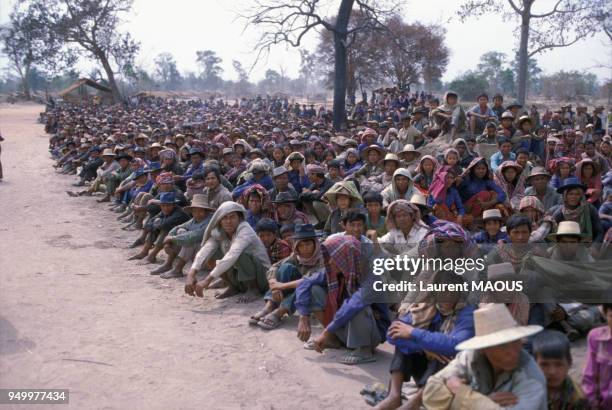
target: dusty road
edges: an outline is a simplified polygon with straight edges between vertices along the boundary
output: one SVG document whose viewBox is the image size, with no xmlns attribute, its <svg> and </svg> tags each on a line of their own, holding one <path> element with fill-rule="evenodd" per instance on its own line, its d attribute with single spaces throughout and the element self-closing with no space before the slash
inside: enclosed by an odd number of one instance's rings
<svg viewBox="0 0 612 410">
<path fill-rule="evenodd" d="M 165 281 L 148 274 L 149 267 L 125 260 L 130 253 L 126 248 L 135 234 L 122 231 L 105 204 L 97 204 L 93 198 L 70 198 L 65 193 L 74 178 L 55 174 L 47 149 L 48 139 L 36 118 L 42 107 L 33 105 L 9 106 L 0 107 L 0 129 L 7 140 L 1 144 L 5 179 L 0 184 L 0 388 L 70 388 L 70 409 L 146 409 L 233 408 L 266 409 L 367 408 L 358 392 L 365 383 L 386 379 L 390 356 L 389 348 L 379 354 L 379 362 L 358 367 L 348 367 L 335 363 L 341 351 L 329 351 L 323 355 L 304 350 L 295 335 L 296 319 L 270 334 L 248 327 L 247 318 L 260 307 L 259 302 L 241 307 L 231 300 L 220 302 L 208 295 L 202 300 L 185 296 L 181 280 Z M 35 409 L 67 407 L 36 405 Z"/>
</svg>

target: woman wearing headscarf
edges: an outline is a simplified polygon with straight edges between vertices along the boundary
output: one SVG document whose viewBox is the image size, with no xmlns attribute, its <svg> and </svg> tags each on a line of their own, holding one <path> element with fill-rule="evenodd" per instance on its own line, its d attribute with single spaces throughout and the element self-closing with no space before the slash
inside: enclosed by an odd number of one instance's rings
<svg viewBox="0 0 612 410">
<path fill-rule="evenodd" d="M 343 165 L 343 172 L 345 176 L 350 175 L 360 169 L 363 165 L 360 159 L 359 151 L 355 148 L 350 148 L 346 150 L 345 159 Z"/>
<path fill-rule="evenodd" d="M 267 192 L 264 187 L 258 184 L 255 184 L 246 189 L 241 196 L 238 202 L 247 210 L 246 220 L 252 228 L 255 228 L 260 219 L 268 217 L 269 213 L 268 211 L 269 203 Z"/>
<path fill-rule="evenodd" d="M 601 224 L 601 220 L 597 210 L 593 205 L 586 200 L 585 194 L 587 187 L 574 177 L 572 177 L 565 180 L 562 186 L 556 190 L 563 196 L 563 203 L 555 209 L 552 216 L 557 224 L 563 221 L 572 221 L 576 222 L 580 225 L 582 232 L 585 236 L 585 240 L 589 242 L 601 242 L 604 234 Z"/>
<path fill-rule="evenodd" d="M 550 182 L 551 186 L 556 189 L 560 187 L 566 179 L 574 176 L 575 168 L 575 161 L 573 158 L 562 156 L 550 161 L 548 167 L 552 175 Z"/>
<path fill-rule="evenodd" d="M 407 168 L 399 168 L 394 172 L 391 184 L 384 189 L 381 194 L 383 198 L 383 209 L 387 209 L 390 203 L 396 200 L 401 199 L 410 200 L 414 191 L 411 175 Z"/>
<path fill-rule="evenodd" d="M 433 210 L 433 215 L 437 218 L 446 220 L 461 225 L 468 220 L 464 221 L 465 210 L 460 196 L 455 186 L 455 181 L 457 176 L 456 171 L 452 167 L 445 165 L 440 168 L 436 173 L 429 189 L 428 204 Z"/>
<path fill-rule="evenodd" d="M 525 175 L 522 171 L 522 167 L 514 161 L 504 161 L 494 173 L 494 181 L 504 192 L 506 196 L 506 201 L 504 202 L 504 206 L 517 212 L 521 200 L 525 194 Z"/>
<path fill-rule="evenodd" d="M 386 221 L 388 232 L 380 238 L 373 238 L 375 244 L 378 244 L 387 252 L 394 255 L 402 253 L 412 248 L 421 241 L 428 231 L 428 228 L 421 219 L 419 208 L 415 205 L 406 200 L 401 199 L 393 202 L 388 206 Z"/>
<path fill-rule="evenodd" d="M 432 155 L 426 155 L 421 158 L 419 163 L 415 171 L 413 180 L 415 188 L 416 188 L 422 193 L 426 195 L 428 194 L 430 185 L 432 182 L 436 171 L 439 167 L 439 163 Z"/>
<path fill-rule="evenodd" d="M 603 188 L 602 183 L 599 164 L 591 159 L 589 158 L 584 158 L 576 164 L 576 170 L 575 174 L 579 181 L 587 187 L 585 194 L 587 201 L 597 207 L 601 204 L 601 197 Z"/>
<path fill-rule="evenodd" d="M 506 201 L 506 195 L 500 187 L 494 182 L 492 173 L 485 158 L 479 157 L 474 159 L 466 169 L 461 176 L 462 180 L 459 186 L 459 193 L 463 202 L 467 214 L 469 214 L 474 218 L 481 218 L 484 211 L 496 207 L 504 214 L 508 216 L 508 212 L 502 204 Z"/>
<path fill-rule="evenodd" d="M 517 211 L 529 217 L 532 223 L 532 233 L 531 231 L 529 242 L 542 242 L 550 232 L 554 230 L 556 224 L 550 214 L 546 214 L 544 206 L 540 200 L 535 196 L 529 196 L 522 197 Z"/>
<path fill-rule="evenodd" d="M 315 274 L 303 280 L 297 288 L 295 304 L 300 316 L 298 327 L 298 338 L 304 342 L 310 341 L 304 347 L 321 352 L 327 348 L 344 346 L 351 350 L 340 359 L 341 363 L 352 365 L 375 361 L 374 350 L 384 339 L 390 320 L 389 310 L 386 304 L 370 303 L 366 300 L 365 292 L 371 291 L 374 275 L 366 270 L 363 261 L 360 241 L 349 235 L 339 235 L 327 239 L 321 247 L 325 267 Z M 325 328 L 321 335 L 315 339 L 309 341 L 311 334 L 310 319 L 312 313 Z"/>
<path fill-rule="evenodd" d="M 295 227 L 295 233 L 293 237 L 293 251 L 291 255 L 273 265 L 268 271 L 267 275 L 270 289 L 263 298 L 266 302 L 263 310 L 253 315 L 249 321 L 250 324 L 257 325 L 265 330 L 271 330 L 276 328 L 281 324 L 281 320 L 286 314 L 291 315 L 295 312 L 295 290 L 305 278 L 310 277 L 324 267 L 323 260 L 319 238 L 322 234 L 317 234 L 312 224 L 300 224 Z"/>
</svg>

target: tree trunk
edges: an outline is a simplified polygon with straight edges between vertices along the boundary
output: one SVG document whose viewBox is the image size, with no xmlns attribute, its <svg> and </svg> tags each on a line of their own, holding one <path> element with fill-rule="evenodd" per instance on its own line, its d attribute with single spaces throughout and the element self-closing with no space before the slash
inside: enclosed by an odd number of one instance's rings
<svg viewBox="0 0 612 410">
<path fill-rule="evenodd" d="M 521 17 L 521 29 L 519 51 L 519 62 L 518 85 L 518 102 L 523 105 L 525 104 L 527 89 L 528 62 L 529 58 L 528 51 L 529 31 L 529 27 L 531 15 L 531 6 L 534 0 L 524 1 L 524 8 Z"/>
<path fill-rule="evenodd" d="M 345 111 L 347 80 L 347 53 L 346 44 L 348 25 L 354 0 L 342 0 L 339 9 L 335 27 L 334 38 L 334 48 L 335 52 L 334 63 L 334 85 L 333 108 L 333 125 L 336 130 L 340 130 L 345 122 Z"/>
<path fill-rule="evenodd" d="M 122 96 L 118 88 L 114 75 L 114 73 L 107 57 L 103 52 L 98 54 L 98 58 L 103 67 L 106 74 L 109 86 L 111 90 L 112 95 L 113 99 L 113 102 L 118 103 L 122 101 Z"/>
<path fill-rule="evenodd" d="M 25 73 L 22 77 L 22 88 L 24 95 L 24 96 L 27 100 L 31 100 L 31 95 L 29 81 L 30 70 L 29 68 L 25 68 Z"/>
</svg>

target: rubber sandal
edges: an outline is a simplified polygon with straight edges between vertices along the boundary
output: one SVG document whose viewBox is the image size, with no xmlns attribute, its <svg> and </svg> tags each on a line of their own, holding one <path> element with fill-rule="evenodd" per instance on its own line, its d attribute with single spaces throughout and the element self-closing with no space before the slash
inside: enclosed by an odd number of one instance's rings
<svg viewBox="0 0 612 410">
<path fill-rule="evenodd" d="M 256 325 L 265 330 L 271 330 L 275 329 L 280 326 L 281 322 L 281 318 L 280 318 L 276 315 L 273 313 L 269 313 L 260 320 Z"/>
<path fill-rule="evenodd" d="M 339 362 L 346 365 L 356 365 L 373 362 L 377 360 L 375 356 L 369 356 L 367 357 L 357 353 L 352 352 L 347 354 L 340 358 Z"/>
<path fill-rule="evenodd" d="M 256 313 L 249 318 L 248 323 L 251 325 L 257 325 L 262 318 L 266 315 L 269 314 L 263 310 L 261 310 Z"/>
</svg>

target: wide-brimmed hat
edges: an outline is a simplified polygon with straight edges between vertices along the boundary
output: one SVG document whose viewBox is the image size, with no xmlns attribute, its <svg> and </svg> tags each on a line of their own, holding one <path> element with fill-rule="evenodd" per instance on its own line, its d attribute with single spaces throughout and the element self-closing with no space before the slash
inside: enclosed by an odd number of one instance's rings
<svg viewBox="0 0 612 410">
<path fill-rule="evenodd" d="M 297 202 L 298 198 L 293 193 L 288 191 L 283 191 L 285 192 L 279 192 L 276 196 L 272 202 L 275 203 L 293 203 Z"/>
<path fill-rule="evenodd" d="M 144 175 L 146 175 L 150 172 L 144 168 L 140 168 L 134 172 L 134 179 L 136 179 Z"/>
<path fill-rule="evenodd" d="M 506 110 L 511 110 L 513 108 L 517 108 L 519 109 L 523 107 L 518 101 L 515 101 L 506 107 Z"/>
<path fill-rule="evenodd" d="M 414 192 L 409 202 L 415 205 L 427 208 L 429 208 L 429 207 L 426 196 L 422 194 L 419 192 Z"/>
<path fill-rule="evenodd" d="M 562 181 L 562 185 L 557 188 L 557 192 L 561 194 L 566 191 L 570 189 L 576 188 L 580 188 L 584 191 L 586 191 L 587 187 L 587 186 L 581 183 L 578 178 L 574 177 L 569 177 Z"/>
<path fill-rule="evenodd" d="M 201 194 L 195 194 L 191 202 L 191 205 L 184 208 L 185 210 L 189 211 L 193 208 L 199 208 L 207 210 L 215 211 L 217 207 L 215 207 L 209 203 L 207 195 Z"/>
<path fill-rule="evenodd" d="M 313 238 L 321 237 L 322 235 L 321 233 L 317 233 L 313 225 L 308 223 L 309 224 L 296 224 L 294 231 L 294 235 L 290 238 L 294 240 L 299 240 Z"/>
<path fill-rule="evenodd" d="M 474 350 L 497 346 L 512 342 L 535 334 L 543 330 L 542 326 L 537 325 L 519 326 L 508 309 L 504 304 L 492 304 L 474 311 L 475 336 L 457 345 L 455 350 Z"/>
<path fill-rule="evenodd" d="M 519 128 L 521 127 L 524 122 L 528 121 L 531 123 L 533 123 L 532 119 L 528 115 L 524 115 L 520 117 L 519 116 L 518 124 Z"/>
<path fill-rule="evenodd" d="M 177 202 L 176 196 L 175 192 L 164 192 L 160 194 L 159 203 L 162 204 L 176 204 Z"/>
<path fill-rule="evenodd" d="M 413 153 L 418 154 L 419 157 L 422 154 L 418 151 L 417 151 L 413 144 L 406 144 L 403 148 L 398 154 L 399 155 L 406 153 Z"/>
<path fill-rule="evenodd" d="M 387 153 L 384 158 L 383 160 L 383 164 L 388 161 L 395 161 L 399 166 L 400 161 L 398 156 L 396 154 L 392 153 Z"/>
<path fill-rule="evenodd" d="M 559 237 L 564 236 L 568 236 L 577 237 L 583 240 L 588 235 L 582 232 L 580 226 L 577 222 L 573 221 L 561 221 L 558 225 L 557 232 L 549 234 L 546 238 L 552 241 L 556 241 Z"/>
<path fill-rule="evenodd" d="M 150 149 L 155 148 L 162 149 L 163 147 L 160 143 L 156 142 L 152 144 L 149 148 Z"/>
<path fill-rule="evenodd" d="M 531 178 L 535 176 L 545 176 L 549 178 L 550 180 L 551 176 L 550 174 L 544 167 L 538 166 L 533 168 L 529 176 L 526 179 L 528 183 L 530 179 Z"/>
<path fill-rule="evenodd" d="M 203 156 L 203 153 L 201 149 L 196 147 L 193 147 L 189 149 L 188 155 L 191 155 L 189 156 L 196 154 L 202 156 Z"/>
<path fill-rule="evenodd" d="M 501 116 L 501 119 L 514 119 L 514 115 L 509 111 L 504 111 Z"/>
<path fill-rule="evenodd" d="M 499 209 L 488 209 L 490 210 L 485 210 L 483 213 L 483 221 L 492 220 L 502 220 L 503 218 L 501 213 Z"/>
<path fill-rule="evenodd" d="M 287 160 L 290 162 L 294 160 L 297 160 L 304 161 L 304 158 L 302 154 L 298 152 L 293 152 L 288 156 Z"/>
<path fill-rule="evenodd" d="M 289 172 L 287 168 L 283 166 L 278 166 L 280 167 L 275 167 L 272 171 L 272 177 L 275 178 L 281 175 L 285 174 Z"/>
<path fill-rule="evenodd" d="M 111 148 L 107 148 L 103 150 L 102 156 L 104 156 L 115 157 L 116 155 Z"/>
<path fill-rule="evenodd" d="M 381 147 L 375 144 L 372 144 L 362 150 L 362 157 L 366 157 L 370 154 L 368 153 L 373 150 L 378 152 L 379 156 L 383 156 L 384 155 L 386 151 Z"/>
<path fill-rule="evenodd" d="M 116 160 L 119 161 L 123 159 L 128 159 L 126 160 L 130 161 L 134 158 L 133 157 L 126 153 L 121 153 L 116 156 Z"/>
</svg>

